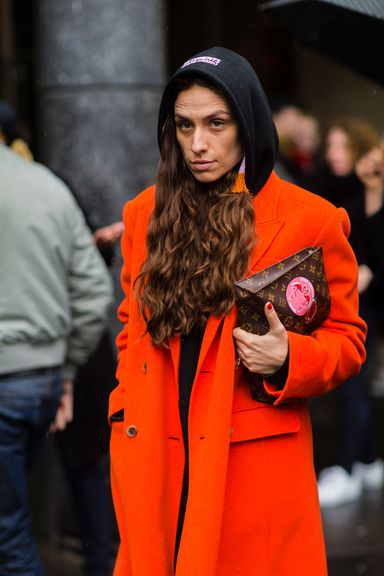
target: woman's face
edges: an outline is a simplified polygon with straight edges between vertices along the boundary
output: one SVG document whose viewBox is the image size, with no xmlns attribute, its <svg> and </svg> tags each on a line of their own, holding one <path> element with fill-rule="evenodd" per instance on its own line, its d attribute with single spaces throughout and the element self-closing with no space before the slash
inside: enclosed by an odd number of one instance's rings
<svg viewBox="0 0 384 576">
<path fill-rule="evenodd" d="M 351 173 L 354 168 L 354 159 L 347 134 L 339 128 L 334 128 L 329 131 L 326 140 L 326 144 L 325 157 L 331 172 L 337 176 L 345 176 Z"/>
<path fill-rule="evenodd" d="M 243 158 L 243 149 L 240 139 L 238 125 L 233 116 L 229 106 L 224 98 L 209 88 L 197 85 L 193 86 L 181 92 L 176 99 L 174 108 L 176 128 L 176 136 L 184 159 L 190 171 L 199 182 L 210 183 L 215 181 L 230 171 Z"/>
</svg>

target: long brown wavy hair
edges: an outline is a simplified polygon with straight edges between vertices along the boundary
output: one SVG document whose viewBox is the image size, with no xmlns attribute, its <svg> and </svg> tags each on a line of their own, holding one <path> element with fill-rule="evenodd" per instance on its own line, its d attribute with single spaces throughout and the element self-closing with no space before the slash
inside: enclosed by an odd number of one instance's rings
<svg viewBox="0 0 384 576">
<path fill-rule="evenodd" d="M 160 163 L 157 174 L 154 211 L 151 216 L 147 232 L 147 258 L 143 263 L 136 287 L 138 303 L 154 345 L 167 347 L 170 336 L 187 334 L 193 330 L 203 330 L 209 314 L 226 315 L 235 303 L 234 281 L 244 276 L 246 272 L 250 254 L 255 244 L 255 217 L 251 194 L 231 192 L 238 173 L 239 165 L 214 183 L 202 184 L 195 179 L 187 167 L 176 139 L 176 131 L 172 108 L 163 127 Z M 195 84 L 206 86 L 222 95 L 221 91 L 205 80 L 194 77 L 193 79 L 181 80 L 175 92 L 175 99 L 179 93 Z"/>
</svg>

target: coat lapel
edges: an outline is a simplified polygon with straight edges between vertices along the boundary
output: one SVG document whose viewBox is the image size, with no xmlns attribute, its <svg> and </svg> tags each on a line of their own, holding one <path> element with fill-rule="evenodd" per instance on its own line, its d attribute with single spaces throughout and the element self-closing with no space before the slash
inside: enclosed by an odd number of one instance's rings
<svg viewBox="0 0 384 576">
<path fill-rule="evenodd" d="M 276 217 L 278 200 L 280 196 L 280 187 L 281 189 L 280 179 L 273 171 L 268 180 L 264 186 L 259 192 L 255 198 L 254 202 L 254 206 L 256 218 L 256 225 L 257 245 L 250 259 L 249 268 L 249 273 L 256 271 L 257 265 L 260 260 L 267 251 L 273 242 L 276 236 L 286 222 L 282 219 Z"/>
<path fill-rule="evenodd" d="M 211 315 L 208 320 L 204 335 L 200 353 L 196 373 L 199 372 L 209 349 L 220 326 L 223 320 L 223 316 L 215 316 Z"/>
<path fill-rule="evenodd" d="M 208 320 L 203 339 L 199 358 L 196 373 L 198 373 L 202 365 L 215 336 L 220 325 L 223 320 L 223 316 L 217 316 L 211 315 Z M 179 361 L 180 355 L 180 336 L 171 337 L 170 344 L 170 349 L 173 365 L 174 367 L 175 381 L 178 382 Z"/>
<path fill-rule="evenodd" d="M 170 340 L 170 349 L 172 361 L 174 369 L 175 382 L 178 383 L 179 379 L 178 375 L 179 369 L 180 347 L 181 343 L 180 342 L 180 336 L 173 336 Z"/>
<path fill-rule="evenodd" d="M 284 220 L 276 220 L 266 223 L 260 223 L 257 227 L 257 235 L 258 241 L 255 249 L 250 259 L 249 267 L 249 271 L 248 275 L 255 272 L 257 269 L 257 265 L 261 258 L 267 251 L 273 242 L 276 236 L 284 224 Z"/>
</svg>

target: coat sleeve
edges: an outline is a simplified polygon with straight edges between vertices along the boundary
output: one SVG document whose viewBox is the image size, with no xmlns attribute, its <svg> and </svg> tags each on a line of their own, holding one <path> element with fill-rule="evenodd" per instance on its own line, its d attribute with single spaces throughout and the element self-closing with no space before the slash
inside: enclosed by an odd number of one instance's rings
<svg viewBox="0 0 384 576">
<path fill-rule="evenodd" d="M 288 376 L 282 391 L 265 379 L 264 384 L 267 391 L 276 397 L 275 406 L 292 398 L 306 398 L 323 395 L 347 379 L 358 373 L 365 358 L 365 349 L 366 323 L 359 317 L 358 307 L 357 276 L 358 272 L 356 259 L 347 238 L 350 228 L 348 216 L 343 209 L 338 209 L 322 228 L 315 241 L 315 245 L 321 245 L 323 249 L 324 261 L 331 299 L 331 307 L 329 315 L 322 325 L 310 335 L 305 335 L 289 332 L 289 361 Z"/>
<path fill-rule="evenodd" d="M 71 316 L 71 329 L 67 339 L 67 352 L 64 370 L 64 376 L 71 379 L 74 375 L 75 367 L 84 363 L 97 346 L 101 333 L 107 322 L 107 316 L 113 297 L 113 288 L 110 274 L 92 239 L 90 231 L 79 208 L 74 203 L 71 214 L 72 230 L 73 236 L 71 254 L 69 263 L 68 278 L 69 301 Z"/>
</svg>

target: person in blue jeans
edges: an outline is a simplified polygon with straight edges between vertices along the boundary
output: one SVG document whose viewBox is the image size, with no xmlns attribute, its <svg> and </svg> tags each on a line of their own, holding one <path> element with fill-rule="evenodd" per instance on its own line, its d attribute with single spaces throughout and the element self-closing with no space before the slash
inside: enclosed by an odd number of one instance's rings
<svg viewBox="0 0 384 576">
<path fill-rule="evenodd" d="M 71 419 L 72 385 L 78 367 L 84 363 L 96 347 L 106 323 L 113 293 L 110 275 L 92 239 L 91 233 L 79 208 L 66 185 L 46 168 L 33 161 L 23 159 L 4 144 L 0 144 L 0 444 L 0 576 L 42 576 L 44 572 L 33 536 L 28 503 L 28 471 L 41 444 L 49 429 L 63 429 Z M 0 127 L 7 133 L 7 109 L 2 119 L 2 107 L 0 102 Z"/>
<path fill-rule="evenodd" d="M 55 445 L 62 463 L 69 489 L 70 501 L 65 503 L 72 505 L 74 524 L 74 528 L 82 543 L 83 561 L 82 572 L 83 576 L 108 576 L 112 575 L 114 554 L 113 545 L 113 508 L 108 477 L 108 455 L 110 432 L 107 416 L 108 404 L 108 396 L 115 385 L 116 359 L 110 334 L 107 330 L 103 335 L 96 350 L 79 370 L 74 385 L 74 396 L 73 419 L 65 429 L 54 434 Z"/>
<path fill-rule="evenodd" d="M 55 417 L 62 391 L 62 369 L 53 367 L 39 370 L 24 371 L 17 374 L 1 375 L 0 380 L 0 551 L 0 575 L 19 574 L 35 576 L 43 574 L 38 555 L 35 541 L 32 534 L 31 520 L 28 510 L 28 485 L 26 472 L 33 463 L 34 457 Z"/>
</svg>

